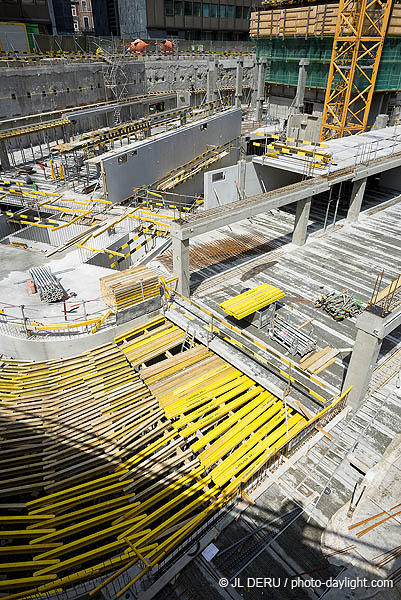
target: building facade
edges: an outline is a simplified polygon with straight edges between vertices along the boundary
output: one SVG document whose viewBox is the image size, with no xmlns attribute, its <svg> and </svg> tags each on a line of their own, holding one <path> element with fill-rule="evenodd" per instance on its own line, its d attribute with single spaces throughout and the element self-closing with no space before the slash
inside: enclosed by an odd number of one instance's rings
<svg viewBox="0 0 401 600">
<path fill-rule="evenodd" d="M 118 0 L 118 6 L 120 29 L 120 35 L 124 37 L 157 38 L 175 38 L 191 40 L 215 40 L 223 41 L 248 39 L 251 0 L 228 0 L 216 2 L 201 2 L 189 0 L 136 0 L 134 11 L 132 0 Z"/>
<path fill-rule="evenodd" d="M 92 5 L 91 0 L 71 0 L 71 10 L 73 19 L 74 31 L 76 33 L 94 33 L 94 22 L 92 10 Z"/>
</svg>

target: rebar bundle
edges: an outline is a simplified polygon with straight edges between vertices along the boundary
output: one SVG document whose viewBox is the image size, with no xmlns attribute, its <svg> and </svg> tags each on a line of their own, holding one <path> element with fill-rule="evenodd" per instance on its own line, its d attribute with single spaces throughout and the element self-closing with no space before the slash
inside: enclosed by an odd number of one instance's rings
<svg viewBox="0 0 401 600">
<path fill-rule="evenodd" d="M 275 315 L 272 330 L 271 336 L 293 353 L 299 353 L 302 357 L 316 348 L 316 341 L 306 334 L 284 320 Z"/>
<path fill-rule="evenodd" d="M 56 302 L 62 300 L 64 296 L 64 290 L 57 279 L 48 267 L 34 267 L 29 270 L 30 275 L 35 284 L 37 290 L 39 291 L 40 299 L 48 303 Z"/>
<path fill-rule="evenodd" d="M 365 308 L 363 304 L 358 301 L 345 290 L 340 295 L 336 292 L 331 292 L 328 294 L 323 296 L 316 301 L 315 306 L 317 308 L 322 308 L 331 316 L 336 320 L 342 320 L 348 317 L 355 317 L 361 313 Z"/>
</svg>

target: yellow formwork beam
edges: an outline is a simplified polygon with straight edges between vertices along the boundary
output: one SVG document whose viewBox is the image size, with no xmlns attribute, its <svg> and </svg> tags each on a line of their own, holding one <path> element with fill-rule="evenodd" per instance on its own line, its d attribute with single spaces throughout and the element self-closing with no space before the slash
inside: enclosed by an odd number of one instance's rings
<svg viewBox="0 0 401 600">
<path fill-rule="evenodd" d="M 268 284 L 263 284 L 225 301 L 219 305 L 223 311 L 237 319 L 241 319 L 255 312 L 284 297 L 284 292 L 278 288 Z"/>
</svg>

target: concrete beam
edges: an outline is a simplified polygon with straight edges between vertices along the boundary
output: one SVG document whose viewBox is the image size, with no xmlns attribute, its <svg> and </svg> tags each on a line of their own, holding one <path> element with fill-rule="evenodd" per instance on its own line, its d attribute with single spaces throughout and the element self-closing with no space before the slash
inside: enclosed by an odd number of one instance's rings
<svg viewBox="0 0 401 600">
<path fill-rule="evenodd" d="M 356 322 L 356 327 L 359 329 L 382 339 L 394 331 L 397 327 L 401 325 L 401 308 L 398 308 L 384 317 L 369 311 L 364 311 L 358 318 Z"/>
<path fill-rule="evenodd" d="M 401 166 L 401 152 L 397 152 L 386 156 L 373 159 L 366 165 L 358 165 L 354 170 L 352 178 L 351 177 L 352 181 L 356 181 L 370 176 L 375 175 L 394 168 Z"/>
<path fill-rule="evenodd" d="M 307 237 L 307 229 L 310 212 L 312 197 L 310 197 L 298 201 L 296 209 L 295 222 L 293 234 L 292 239 L 292 243 L 296 245 L 301 246 L 305 244 Z"/>
<path fill-rule="evenodd" d="M 253 196 L 191 215 L 186 217 L 187 222 L 172 221 L 170 230 L 172 236 L 182 240 L 190 238 L 257 215 L 301 200 L 309 198 L 315 195 L 329 190 L 333 182 L 325 176 L 320 176 L 311 180 L 307 180 L 264 193 Z"/>
<path fill-rule="evenodd" d="M 353 185 L 347 217 L 348 222 L 352 223 L 358 220 L 359 215 L 365 191 L 367 182 L 367 178 L 365 177 L 354 182 Z"/>
<path fill-rule="evenodd" d="M 178 282 L 177 291 L 184 296 L 189 298 L 190 294 L 190 282 L 189 259 L 189 239 L 181 240 L 172 236 L 173 271 L 175 276 L 179 276 Z"/>
</svg>

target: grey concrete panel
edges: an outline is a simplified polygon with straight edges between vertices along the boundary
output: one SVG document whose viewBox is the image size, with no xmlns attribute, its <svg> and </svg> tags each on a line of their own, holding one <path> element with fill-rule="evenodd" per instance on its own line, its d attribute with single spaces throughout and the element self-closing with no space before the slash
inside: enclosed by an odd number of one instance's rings
<svg viewBox="0 0 401 600">
<path fill-rule="evenodd" d="M 132 143 L 123 149 L 116 151 L 102 160 L 102 170 L 104 174 L 106 197 L 114 203 L 122 201 L 132 195 L 134 187 L 139 187 L 143 185 L 150 185 L 178 166 L 182 165 L 201 154 L 214 145 L 219 146 L 240 137 L 241 123 L 241 110 L 235 108 L 182 127 L 180 129 L 160 134 L 151 139 Z"/>
<path fill-rule="evenodd" d="M 4 214 L 0 214 L 0 240 L 1 240 L 10 234 L 10 228 L 8 224 L 6 215 Z"/>
<path fill-rule="evenodd" d="M 245 197 L 249 197 L 283 187 L 300 181 L 301 176 L 298 174 L 264 165 L 253 162 L 247 162 L 244 167 L 245 171 L 244 184 L 241 186 L 241 175 L 239 164 L 210 171 L 204 174 L 204 187 L 205 209 L 213 208 L 234 202 L 239 200 L 240 196 L 239 192 L 245 192 Z"/>
<path fill-rule="evenodd" d="M 128 322 L 140 317 L 154 312 L 161 308 L 161 297 L 159 296 L 137 304 L 126 309 L 117 312 L 116 317 L 117 326 Z"/>
</svg>

